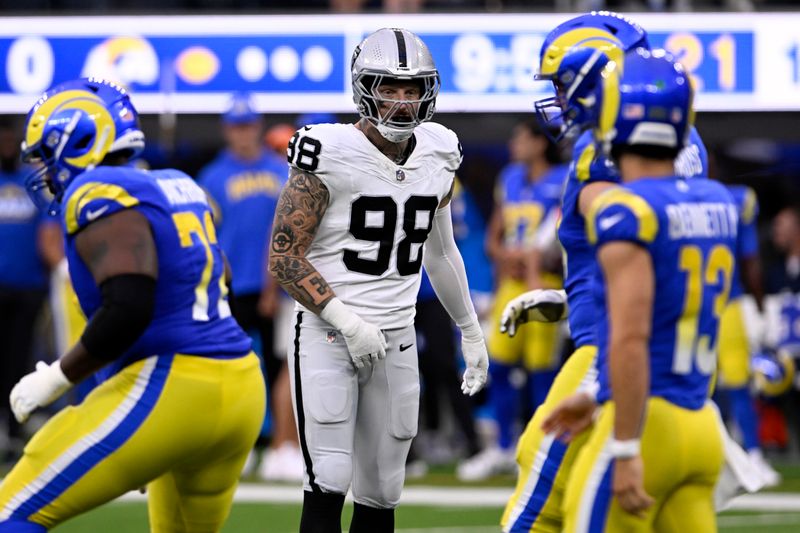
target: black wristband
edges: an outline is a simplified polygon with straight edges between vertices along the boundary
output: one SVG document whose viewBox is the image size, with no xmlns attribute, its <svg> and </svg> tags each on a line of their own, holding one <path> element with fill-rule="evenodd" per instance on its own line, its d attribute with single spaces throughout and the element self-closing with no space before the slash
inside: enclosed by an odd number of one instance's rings
<svg viewBox="0 0 800 533">
<path fill-rule="evenodd" d="M 102 305 L 92 316 L 81 338 L 82 343 L 91 356 L 105 360 L 114 360 L 126 352 L 146 330 L 152 318 L 155 304 L 156 280 L 150 276 L 141 274 L 122 274 L 106 279 L 100 286 L 102 297 Z"/>
</svg>

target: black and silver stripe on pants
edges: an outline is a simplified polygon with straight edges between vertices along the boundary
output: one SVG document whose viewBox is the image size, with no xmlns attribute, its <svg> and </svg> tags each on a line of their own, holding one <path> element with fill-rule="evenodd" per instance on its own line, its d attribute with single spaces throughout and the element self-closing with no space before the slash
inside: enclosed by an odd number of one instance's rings
<svg viewBox="0 0 800 533">
<path fill-rule="evenodd" d="M 295 327 L 294 347 L 295 397 L 298 435 L 306 469 L 309 479 L 309 483 L 313 492 L 317 493 L 322 491 L 316 483 L 311 456 L 308 447 L 305 434 L 305 420 L 300 372 L 300 337 L 303 312 L 299 311 L 297 315 Z"/>
</svg>

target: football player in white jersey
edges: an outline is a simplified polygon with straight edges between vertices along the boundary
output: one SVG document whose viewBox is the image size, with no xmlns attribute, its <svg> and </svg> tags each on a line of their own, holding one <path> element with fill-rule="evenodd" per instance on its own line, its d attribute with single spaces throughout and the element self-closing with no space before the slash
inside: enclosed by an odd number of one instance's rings
<svg viewBox="0 0 800 533">
<path fill-rule="evenodd" d="M 403 29 L 381 29 L 365 38 L 355 50 L 351 64 L 354 99 L 361 117 L 357 124 L 320 124 L 299 129 L 289 144 L 290 177 L 279 198 L 271 240 L 270 271 L 297 303 L 292 342 L 289 353 L 295 412 L 306 469 L 300 532 L 339 532 L 344 496 L 351 487 L 355 505 L 350 531 L 378 533 L 394 530 L 394 510 L 400 499 L 407 453 L 416 433 L 420 385 L 413 323 L 421 266 L 425 266 L 438 297 L 460 330 L 466 368 L 461 389 L 471 396 L 485 385 L 488 361 L 484 339 L 469 294 L 464 265 L 453 238 L 450 209 L 454 175 L 461 162 L 461 150 L 455 133 L 431 121 L 440 84 L 439 75 L 427 46 L 415 34 Z"/>
</svg>

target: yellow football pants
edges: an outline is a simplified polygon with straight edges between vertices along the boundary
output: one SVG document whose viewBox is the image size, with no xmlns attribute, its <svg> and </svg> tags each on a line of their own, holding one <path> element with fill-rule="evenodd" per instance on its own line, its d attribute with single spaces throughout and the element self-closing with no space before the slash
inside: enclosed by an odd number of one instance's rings
<svg viewBox="0 0 800 533">
<path fill-rule="evenodd" d="M 151 532 L 219 532 L 228 515 L 241 470 L 261 428 L 265 409 L 265 387 L 257 356 L 251 352 L 246 358 L 216 359 L 183 355 L 151 357 L 128 366 L 92 391 L 82 404 L 64 409 L 51 419 L 29 442 L 22 457 L 0 486 L 0 530 L 18 523 L 19 529 L 37 524 L 49 529 L 68 519 L 116 498 L 129 491 L 147 486 Z"/>
<path fill-rule="evenodd" d="M 562 400 L 574 393 L 593 367 L 597 351 L 596 346 L 581 346 L 569 357 L 557 375 L 543 404 L 537 409 L 520 438 L 517 448 L 517 460 L 519 472 L 515 491 L 507 504 L 501 521 L 504 531 L 519 532 L 530 531 L 556 533 L 562 531 L 562 502 L 569 472 L 579 451 L 588 438 L 589 431 L 584 432 L 568 445 L 555 439 L 541 430 L 542 422 Z"/>
<path fill-rule="evenodd" d="M 644 468 L 644 489 L 656 502 L 639 518 L 622 510 L 612 492 L 613 460 L 608 449 L 613 430 L 614 416 L 614 402 L 606 402 L 588 441 L 579 454 L 568 482 L 565 498 L 565 531 L 572 533 L 599 532 L 659 532 L 676 533 L 697 532 L 712 533 L 716 531 L 713 491 L 723 464 L 722 438 L 714 409 L 709 404 L 696 411 L 682 408 L 658 397 L 648 399 L 641 445 Z"/>
<path fill-rule="evenodd" d="M 741 388 L 747 386 L 750 378 L 750 353 L 746 327 L 743 317 L 741 300 L 737 299 L 730 302 L 726 307 L 720 319 L 718 347 L 719 366 L 718 371 L 719 386 L 725 388 Z"/>
</svg>

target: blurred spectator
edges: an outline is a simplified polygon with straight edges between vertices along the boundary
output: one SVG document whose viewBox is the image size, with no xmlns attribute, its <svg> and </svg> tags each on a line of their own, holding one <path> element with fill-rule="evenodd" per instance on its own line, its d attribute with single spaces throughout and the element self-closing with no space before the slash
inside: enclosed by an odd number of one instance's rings
<svg viewBox="0 0 800 533">
<path fill-rule="evenodd" d="M 271 448 L 262 459 L 260 473 L 271 479 L 302 480 L 303 463 L 294 425 L 285 352 L 274 350 L 274 320 L 279 309 L 280 297 L 279 288 L 268 275 L 266 265 L 270 232 L 279 193 L 288 175 L 288 166 L 284 158 L 264 148 L 262 142 L 262 118 L 253 108 L 248 94 L 235 94 L 228 110 L 222 117 L 222 130 L 227 147 L 199 175 L 198 181 L 208 192 L 213 206 L 220 244 L 228 259 L 233 276 L 233 314 L 244 330 L 252 334 L 256 332 L 265 369 L 271 409 L 272 431 Z M 267 436 L 262 433 L 262 444 Z"/>
<path fill-rule="evenodd" d="M 780 309 L 780 321 L 776 341 L 776 345 L 791 352 L 796 359 L 800 357 L 800 205 L 795 205 L 781 210 L 774 219 L 772 227 L 772 240 L 775 247 L 783 256 L 782 264 L 775 264 L 768 274 L 768 292 L 779 295 Z"/>
<path fill-rule="evenodd" d="M 541 223 L 558 206 L 566 167 L 562 165 L 558 147 L 540 128 L 535 120 L 528 120 L 515 126 L 509 145 L 512 161 L 501 173 L 496 187 L 495 206 L 486 236 L 486 249 L 494 264 L 497 275 L 497 288 L 491 322 L 497 324 L 503 308 L 508 300 L 531 288 L 560 288 L 560 280 L 539 272 L 539 261 L 530 261 L 537 231 Z M 458 466 L 457 473 L 462 480 L 479 480 L 499 472 L 512 471 L 515 466 L 514 453 L 515 431 L 520 411 L 519 385 L 514 377 L 520 367 L 527 377 L 528 407 L 531 412 L 543 401 L 557 370 L 559 362 L 558 324 L 531 323 L 522 327 L 513 339 L 503 335 L 494 327 L 489 328 L 487 344 L 492 361 L 490 366 L 489 398 L 491 411 L 497 426 L 498 442 Z"/>
<path fill-rule="evenodd" d="M 11 388 L 24 375 L 33 369 L 32 348 L 35 321 L 41 309 L 47 294 L 48 271 L 54 269 L 63 256 L 63 247 L 57 219 L 41 213 L 29 198 L 25 186 L 25 178 L 34 170 L 20 163 L 18 129 L 11 120 L 3 120 L 0 124 L 0 366 L 0 400 L 8 428 L 0 438 L 8 437 L 7 442 L 0 442 L 4 462 L 16 461 L 22 448 L 20 426 L 13 417 L 8 400 Z"/>
</svg>

